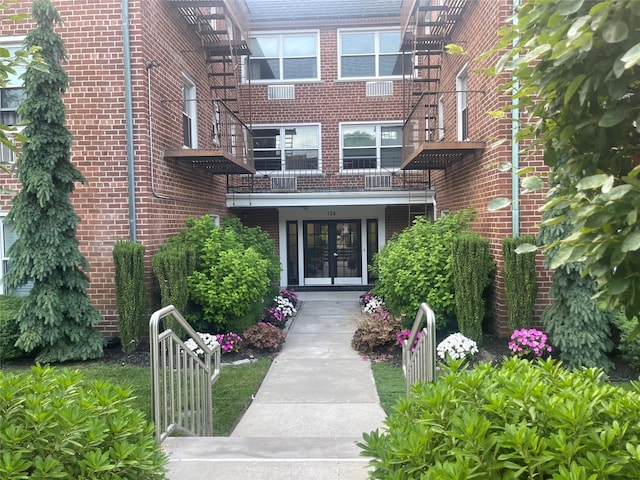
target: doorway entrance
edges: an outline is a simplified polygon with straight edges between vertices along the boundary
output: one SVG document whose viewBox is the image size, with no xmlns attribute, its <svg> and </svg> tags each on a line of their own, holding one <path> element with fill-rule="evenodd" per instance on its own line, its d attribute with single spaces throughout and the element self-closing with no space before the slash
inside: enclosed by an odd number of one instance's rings
<svg viewBox="0 0 640 480">
<path fill-rule="evenodd" d="M 304 243 L 304 273 L 305 285 L 356 285 L 362 283 L 362 265 L 361 222 L 357 220 L 342 220 L 328 221 L 303 221 Z"/>
</svg>

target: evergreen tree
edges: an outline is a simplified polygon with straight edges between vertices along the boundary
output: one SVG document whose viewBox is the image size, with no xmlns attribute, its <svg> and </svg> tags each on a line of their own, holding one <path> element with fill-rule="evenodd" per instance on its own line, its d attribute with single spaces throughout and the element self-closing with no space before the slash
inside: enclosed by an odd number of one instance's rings
<svg viewBox="0 0 640 480">
<path fill-rule="evenodd" d="M 76 229 L 79 219 L 70 201 L 75 182 L 85 182 L 84 176 L 70 163 L 71 133 L 65 128 L 65 107 L 61 97 L 68 85 L 68 77 L 59 62 L 64 58 L 64 44 L 52 27 L 62 20 L 50 0 L 34 0 L 31 13 L 38 26 L 25 38 L 25 49 L 38 46 L 43 59 L 49 67 L 47 72 L 29 67 L 24 76 L 25 100 L 19 108 L 19 114 L 27 124 L 24 134 L 30 140 L 23 144 L 18 171 L 18 179 L 23 187 L 16 196 L 8 218 L 15 226 L 19 238 L 8 252 L 12 262 L 6 281 L 9 288 L 15 288 L 33 281 L 33 286 L 18 315 L 20 334 L 16 345 L 27 352 L 38 351 L 37 361 L 50 362 L 102 357 L 104 341 L 102 335 L 93 327 L 101 318 L 98 311 L 90 305 L 87 293 L 89 282 L 85 272 L 89 264 L 79 250 Z"/>
<path fill-rule="evenodd" d="M 546 308 L 542 316 L 542 321 L 551 339 L 551 343 L 559 352 L 560 358 L 568 368 L 598 367 L 608 370 L 613 365 L 606 355 L 613 347 L 611 336 L 611 323 L 614 316 L 612 310 L 601 310 L 592 296 L 598 292 L 596 282 L 588 275 L 582 276 L 583 265 L 577 261 L 559 266 L 553 273 L 550 294 L 555 302 Z M 543 244 L 551 244 L 568 236 L 573 228 L 568 218 L 561 222 L 542 226 L 539 234 Z M 568 207 L 557 206 L 544 213 L 543 220 L 567 214 Z M 545 264 L 548 267 L 558 253 L 558 247 L 546 251 Z"/>
</svg>

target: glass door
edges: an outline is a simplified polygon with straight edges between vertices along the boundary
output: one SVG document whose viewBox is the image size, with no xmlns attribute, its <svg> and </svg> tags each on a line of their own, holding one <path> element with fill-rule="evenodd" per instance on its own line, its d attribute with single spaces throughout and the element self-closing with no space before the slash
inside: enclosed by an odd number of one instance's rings
<svg viewBox="0 0 640 480">
<path fill-rule="evenodd" d="M 356 220 L 346 220 L 344 221 L 310 221 L 304 222 L 304 267 L 305 285 L 362 284 L 361 232 L 360 221 Z"/>
</svg>

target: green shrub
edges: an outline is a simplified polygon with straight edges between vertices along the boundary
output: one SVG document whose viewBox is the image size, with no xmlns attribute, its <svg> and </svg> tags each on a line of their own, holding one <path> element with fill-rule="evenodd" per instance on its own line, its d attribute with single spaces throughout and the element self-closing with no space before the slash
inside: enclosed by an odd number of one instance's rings
<svg viewBox="0 0 640 480">
<path fill-rule="evenodd" d="M 24 353 L 14 345 L 20 334 L 19 325 L 16 318 L 23 301 L 23 297 L 8 295 L 0 295 L 0 365 L 5 361 L 21 357 Z"/>
<path fill-rule="evenodd" d="M 629 390 L 604 382 L 602 370 L 592 369 L 569 371 L 553 360 L 531 362 L 515 358 L 505 359 L 501 368 L 495 368 L 488 364 L 480 364 L 473 369 L 460 371 L 460 362 L 452 363 L 435 383 L 414 385 L 411 397 L 402 400 L 385 422 L 387 429 L 366 434 L 360 446 L 365 456 L 371 457 L 372 479 L 567 479 L 622 479 L 640 478 L 640 422 L 640 391 L 636 384 Z"/>
<path fill-rule="evenodd" d="M 613 365 L 607 355 L 612 349 L 614 344 L 611 338 L 611 329 L 614 313 L 611 309 L 601 309 L 593 296 L 599 291 L 595 281 L 590 275 L 582 276 L 584 264 L 579 262 L 566 263 L 554 270 L 549 295 L 553 299 L 553 303 L 546 307 L 542 315 L 542 322 L 560 359 L 570 368 L 598 367 L 608 371 Z M 542 244 L 549 245 L 568 236 L 574 227 L 568 216 L 564 221 L 544 224 L 540 228 L 539 237 Z M 567 214 L 569 209 L 560 205 L 544 211 L 543 220 Z M 548 269 L 558 252 L 558 246 L 545 251 L 545 265 Z"/>
<path fill-rule="evenodd" d="M 164 479 L 166 458 L 154 437 L 154 427 L 146 419 L 142 412 L 131 407 L 131 392 L 104 381 L 84 382 L 79 371 L 57 370 L 50 367 L 34 366 L 29 373 L 7 374 L 0 371 L 0 479 L 89 479 L 114 480 Z"/>
<path fill-rule="evenodd" d="M 613 317 L 613 323 L 619 331 L 620 337 L 620 341 L 618 345 L 618 349 L 625 360 L 636 370 L 640 369 L 640 335 L 637 335 L 635 331 L 638 327 L 639 323 L 637 318 L 628 319 L 622 312 Z"/>
<path fill-rule="evenodd" d="M 246 248 L 239 244 L 235 232 L 229 229 L 214 229 L 209 238 L 205 241 L 201 251 L 201 270 L 194 271 L 188 279 L 192 297 L 203 307 L 204 321 L 223 329 L 234 330 L 236 326 L 234 322 L 250 312 L 253 304 L 262 300 L 267 292 L 270 282 L 267 275 L 268 261 L 251 247 Z"/>
<path fill-rule="evenodd" d="M 516 253 L 515 251 L 519 245 L 526 243 L 535 244 L 535 236 L 525 235 L 514 238 L 506 238 L 502 239 L 503 265 L 503 272 L 507 305 L 509 313 L 509 326 L 512 330 L 531 327 L 533 323 L 534 310 L 537 292 L 536 271 L 536 252 L 524 253 Z"/>
<path fill-rule="evenodd" d="M 243 349 L 248 349 L 255 348 L 261 350 L 265 350 L 274 353 L 280 351 L 285 341 L 286 333 L 277 327 L 268 323 L 261 322 L 244 330 L 242 336 L 244 340 Z"/>
<path fill-rule="evenodd" d="M 420 216 L 412 226 L 390 240 L 375 257 L 374 264 L 378 280 L 372 293 L 383 298 L 389 310 L 397 316 L 404 316 L 408 319 L 413 319 L 421 303 L 427 302 L 436 314 L 439 328 L 443 328 L 448 320 L 454 317 L 454 293 L 451 250 L 453 241 L 459 232 L 467 227 L 474 215 L 473 210 L 468 209 L 440 218 L 432 222 Z"/>
<path fill-rule="evenodd" d="M 279 258 L 276 252 L 275 243 L 271 237 L 259 227 L 246 227 L 238 217 L 227 217 L 223 219 L 223 229 L 230 229 L 235 232 L 238 242 L 246 248 L 252 248 L 268 261 L 267 268 L 267 275 L 271 283 L 275 282 L 279 283 L 281 270 L 281 266 Z"/>
<path fill-rule="evenodd" d="M 455 309 L 459 332 L 478 343 L 482 343 L 482 326 L 486 311 L 484 294 L 491 281 L 490 275 L 496 266 L 490 256 L 488 240 L 474 233 L 462 233 L 453 241 L 452 250 L 452 262 L 454 282 L 455 302 Z"/>
<path fill-rule="evenodd" d="M 144 256 L 145 246 L 128 241 L 118 241 L 114 243 L 113 255 L 115 266 L 115 281 L 116 299 L 122 348 L 125 353 L 133 352 L 141 341 L 145 331 L 147 310 L 146 286 L 144 275 Z"/>
<path fill-rule="evenodd" d="M 359 320 L 357 328 L 353 335 L 351 344 L 354 349 L 361 353 L 368 354 L 383 351 L 390 352 L 399 348 L 400 346 L 397 335 L 402 329 L 402 324 L 400 320 L 385 310 L 378 310 Z"/>
</svg>

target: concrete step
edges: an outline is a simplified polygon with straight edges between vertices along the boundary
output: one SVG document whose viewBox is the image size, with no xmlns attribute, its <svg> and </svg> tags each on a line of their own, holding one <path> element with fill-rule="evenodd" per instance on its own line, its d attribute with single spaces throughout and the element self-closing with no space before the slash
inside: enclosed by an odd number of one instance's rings
<svg viewBox="0 0 640 480">
<path fill-rule="evenodd" d="M 352 480 L 367 480 L 368 459 L 360 456 L 360 450 L 356 444 L 362 438 L 334 437 L 230 437 L 188 438 L 170 437 L 162 445 L 169 458 L 168 473 L 167 478 L 171 480 L 241 480 L 245 479 L 258 480 L 333 480 L 337 479 Z"/>
</svg>

